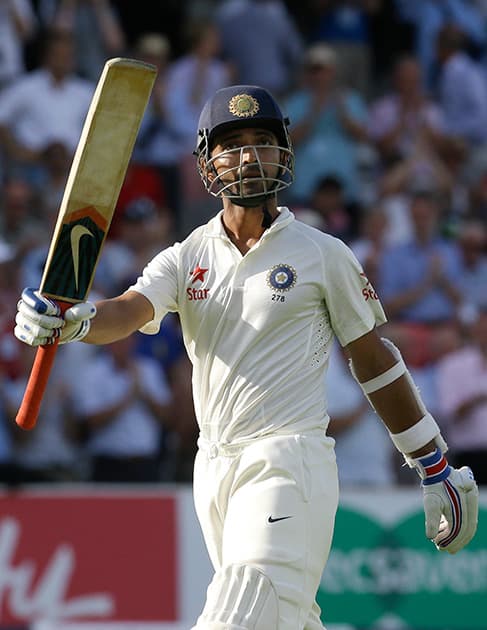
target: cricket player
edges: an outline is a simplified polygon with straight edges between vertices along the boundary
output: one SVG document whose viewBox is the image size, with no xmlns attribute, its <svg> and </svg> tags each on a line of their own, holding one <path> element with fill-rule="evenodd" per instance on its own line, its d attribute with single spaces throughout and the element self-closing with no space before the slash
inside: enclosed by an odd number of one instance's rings
<svg viewBox="0 0 487 630">
<path fill-rule="evenodd" d="M 377 294 L 348 247 L 342 241 L 297 221 L 288 207 L 278 207 L 276 195 L 293 181 L 293 156 L 287 121 L 273 97 L 261 87 L 241 85 L 220 89 L 206 104 L 200 116 L 196 150 L 197 167 L 208 192 L 222 199 L 223 209 L 205 225 L 196 229 L 183 241 L 163 250 L 148 264 L 135 284 L 120 296 L 96 304 L 84 303 L 71 307 L 62 318 L 57 305 L 31 289 L 24 290 L 18 308 L 15 336 L 31 345 L 79 340 L 104 345 L 138 331 L 155 334 L 166 312 L 179 313 L 186 348 L 193 365 L 194 403 L 200 430 L 194 474 L 194 503 L 215 572 L 194 630 L 317 630 L 323 628 L 315 596 L 331 545 L 338 498 L 338 488 L 333 439 L 326 435 L 328 419 L 323 382 L 334 336 L 347 351 L 352 373 L 408 464 L 418 472 L 424 496 L 426 535 L 439 549 L 455 554 L 471 540 L 477 528 L 478 490 L 470 468 L 450 468 L 446 458 L 447 446 L 433 417 L 427 412 L 398 349 L 377 331 L 386 319 Z"/>
</svg>

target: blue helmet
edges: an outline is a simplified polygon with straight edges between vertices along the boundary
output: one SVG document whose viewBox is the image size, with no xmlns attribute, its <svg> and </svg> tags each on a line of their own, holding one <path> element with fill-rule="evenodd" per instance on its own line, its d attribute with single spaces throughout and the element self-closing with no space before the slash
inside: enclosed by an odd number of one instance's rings
<svg viewBox="0 0 487 630">
<path fill-rule="evenodd" d="M 207 191 L 216 196 L 225 196 L 232 199 L 237 205 L 248 206 L 258 206 L 292 183 L 294 174 L 294 156 L 288 130 L 289 120 L 284 116 L 272 95 L 262 87 L 247 85 L 235 85 L 218 90 L 207 102 L 200 114 L 196 151 L 198 170 Z M 231 128 L 257 127 L 271 130 L 277 138 L 280 154 L 279 163 L 263 163 L 259 155 L 259 146 L 254 147 L 255 162 L 259 167 L 261 187 L 257 192 L 245 193 L 240 176 L 242 163 L 222 174 L 228 175 L 229 171 L 235 171 L 232 182 L 224 181 L 215 169 L 214 162 L 221 154 L 212 156 L 211 152 L 215 144 L 215 137 Z M 266 172 L 266 167 L 279 166 L 277 175 L 269 176 Z M 242 146 L 225 152 L 239 152 L 242 157 Z"/>
</svg>

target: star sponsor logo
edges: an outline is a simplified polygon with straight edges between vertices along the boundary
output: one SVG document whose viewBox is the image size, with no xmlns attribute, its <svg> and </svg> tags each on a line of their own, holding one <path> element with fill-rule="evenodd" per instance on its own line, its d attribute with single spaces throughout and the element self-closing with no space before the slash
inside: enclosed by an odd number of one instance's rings
<svg viewBox="0 0 487 630">
<path fill-rule="evenodd" d="M 296 269 L 287 264 L 281 263 L 274 266 L 268 271 L 267 278 L 267 282 L 268 286 L 275 290 L 282 292 L 288 291 L 296 285 L 297 275 Z"/>
<path fill-rule="evenodd" d="M 205 278 L 205 274 L 208 272 L 208 268 L 204 268 L 197 264 L 195 268 L 190 272 L 191 280 L 191 284 L 193 284 L 198 281 L 203 282 L 204 282 Z"/>
<path fill-rule="evenodd" d="M 366 302 L 371 299 L 374 300 L 378 300 L 379 296 L 373 287 L 370 281 L 364 272 L 361 272 L 360 275 L 363 279 L 366 284 L 362 290 L 362 294 Z"/>
<path fill-rule="evenodd" d="M 198 301 L 207 300 L 210 294 L 209 288 L 197 288 L 192 286 L 186 288 L 186 294 L 189 301 Z M 190 270 L 190 277 L 192 285 L 198 282 L 203 283 L 205 280 L 205 274 L 208 272 L 209 268 L 205 268 L 197 264 L 191 272 Z"/>
</svg>

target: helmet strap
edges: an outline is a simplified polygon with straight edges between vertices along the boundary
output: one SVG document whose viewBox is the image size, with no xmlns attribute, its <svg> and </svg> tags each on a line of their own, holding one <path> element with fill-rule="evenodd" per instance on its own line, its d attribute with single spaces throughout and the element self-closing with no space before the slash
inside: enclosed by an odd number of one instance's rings
<svg viewBox="0 0 487 630">
<path fill-rule="evenodd" d="M 262 228 L 266 229 L 270 227 L 273 221 L 272 216 L 269 211 L 267 207 L 267 203 L 265 202 L 264 202 L 262 210 L 263 214 L 263 218 L 261 224 Z"/>
</svg>

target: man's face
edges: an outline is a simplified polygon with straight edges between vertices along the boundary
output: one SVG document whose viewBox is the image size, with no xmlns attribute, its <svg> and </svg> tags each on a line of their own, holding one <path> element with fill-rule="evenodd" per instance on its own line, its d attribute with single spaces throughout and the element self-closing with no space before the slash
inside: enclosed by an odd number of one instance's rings
<svg viewBox="0 0 487 630">
<path fill-rule="evenodd" d="M 45 61 L 46 66 L 56 78 L 63 78 L 72 72 L 74 67 L 74 48 L 72 42 L 67 38 L 60 38 L 60 39 L 50 44 L 49 49 L 46 54 Z"/>
<path fill-rule="evenodd" d="M 418 236 L 425 236 L 432 237 L 438 229 L 439 208 L 434 200 L 430 199 L 416 198 L 411 205 L 411 217 L 415 231 Z"/>
<path fill-rule="evenodd" d="M 419 66 L 415 61 L 407 59 L 409 60 L 404 60 L 397 66 L 395 77 L 395 84 L 398 92 L 407 96 L 417 92 L 421 85 L 421 75 Z"/>
<path fill-rule="evenodd" d="M 276 135 L 270 130 L 262 128 L 244 128 L 231 130 L 223 133 L 217 137 L 211 155 L 214 160 L 213 164 L 220 182 L 226 187 L 230 194 L 240 196 L 260 195 L 269 191 L 280 170 L 280 152 Z"/>
</svg>

